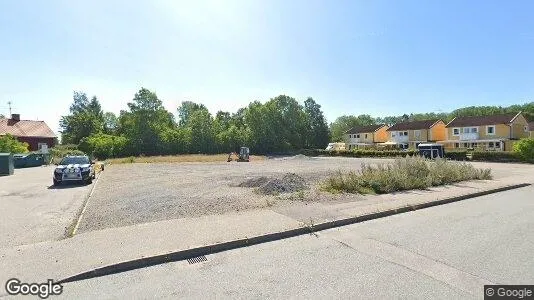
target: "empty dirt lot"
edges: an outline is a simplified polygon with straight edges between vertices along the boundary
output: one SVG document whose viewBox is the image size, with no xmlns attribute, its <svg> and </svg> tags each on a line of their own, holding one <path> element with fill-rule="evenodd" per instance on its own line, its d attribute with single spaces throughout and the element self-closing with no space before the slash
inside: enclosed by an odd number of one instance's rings
<svg viewBox="0 0 534 300">
<path fill-rule="evenodd" d="M 117 227 L 161 220 L 215 214 L 259 208 L 271 208 L 295 205 L 304 206 L 311 201 L 318 202 L 340 202 L 357 201 L 365 197 L 360 195 L 331 195 L 317 190 L 318 184 L 330 175 L 339 171 L 350 171 L 359 170 L 362 163 L 383 163 L 392 161 L 387 159 L 349 158 L 311 158 L 299 156 L 295 157 L 271 159 L 246 163 L 227 162 L 213 163 L 180 163 L 134 164 L 112 165 L 108 167 L 99 180 L 82 219 L 78 232 L 84 232 L 112 227 Z M 289 173 L 294 173 L 303 178 L 307 188 L 302 192 L 278 195 L 262 195 L 252 188 L 238 186 L 264 177 L 268 179 L 280 178 Z M 523 178 L 529 174 L 534 174 L 534 166 L 526 165 L 474 163 L 475 167 L 492 168 L 495 179 L 512 177 Z"/>
</svg>

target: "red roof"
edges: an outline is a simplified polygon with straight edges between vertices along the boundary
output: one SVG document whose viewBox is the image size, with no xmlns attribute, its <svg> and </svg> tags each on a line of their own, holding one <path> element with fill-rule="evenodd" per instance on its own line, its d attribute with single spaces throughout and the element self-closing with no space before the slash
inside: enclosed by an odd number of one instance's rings
<svg viewBox="0 0 534 300">
<path fill-rule="evenodd" d="M 44 121 L 22 120 L 18 121 L 11 119 L 0 119 L 0 136 L 8 134 L 18 137 L 36 137 L 55 138 L 56 136 L 54 133 L 47 125 Z"/>
</svg>

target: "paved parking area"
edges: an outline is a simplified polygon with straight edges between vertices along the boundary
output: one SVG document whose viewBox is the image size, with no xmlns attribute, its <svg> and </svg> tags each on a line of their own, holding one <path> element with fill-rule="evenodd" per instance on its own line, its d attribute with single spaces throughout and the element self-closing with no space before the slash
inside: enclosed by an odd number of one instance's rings
<svg viewBox="0 0 534 300">
<path fill-rule="evenodd" d="M 77 185 L 73 184 L 65 185 L 56 188 L 52 186 L 52 174 L 55 166 L 48 166 L 20 169 L 16 169 L 13 176 L 0 176 L 0 212 L 1 216 L 0 227 L 0 248 L 15 246 L 63 238 L 67 227 L 71 225 L 93 185 Z"/>
</svg>

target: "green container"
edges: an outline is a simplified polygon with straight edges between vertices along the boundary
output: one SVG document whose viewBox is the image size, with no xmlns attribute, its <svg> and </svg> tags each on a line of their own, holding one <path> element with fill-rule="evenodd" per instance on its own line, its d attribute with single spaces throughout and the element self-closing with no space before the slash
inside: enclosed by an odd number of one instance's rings
<svg viewBox="0 0 534 300">
<path fill-rule="evenodd" d="M 5 175 L 13 175 L 14 173 L 14 162 L 13 155 L 10 153 L 0 153 L 0 176 Z"/>
<path fill-rule="evenodd" d="M 15 154 L 14 157 L 14 167 L 17 168 L 33 167 L 40 166 L 46 164 L 45 157 L 45 155 L 40 153 L 29 153 L 27 154 Z"/>
</svg>

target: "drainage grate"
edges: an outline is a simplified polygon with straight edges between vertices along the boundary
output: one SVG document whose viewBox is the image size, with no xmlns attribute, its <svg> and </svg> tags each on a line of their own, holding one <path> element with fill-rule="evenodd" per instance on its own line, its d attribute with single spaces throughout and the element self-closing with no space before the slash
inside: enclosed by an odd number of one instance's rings
<svg viewBox="0 0 534 300">
<path fill-rule="evenodd" d="M 188 259 L 186 260 L 190 263 L 188 264 L 193 264 L 202 262 L 207 261 L 207 258 L 203 255 L 201 256 L 200 256 Z"/>
</svg>

